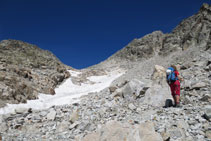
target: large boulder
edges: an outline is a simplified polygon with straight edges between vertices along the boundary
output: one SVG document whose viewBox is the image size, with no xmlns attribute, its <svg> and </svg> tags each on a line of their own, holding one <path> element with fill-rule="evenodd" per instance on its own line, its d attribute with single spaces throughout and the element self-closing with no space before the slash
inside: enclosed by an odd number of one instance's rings
<svg viewBox="0 0 211 141">
<path fill-rule="evenodd" d="M 155 65 L 154 72 L 152 75 L 152 83 L 150 85 L 149 89 L 146 91 L 143 102 L 150 105 L 155 106 L 164 106 L 167 99 L 172 99 L 171 92 L 169 86 L 166 82 L 166 75 L 165 68 L 161 66 Z"/>
<path fill-rule="evenodd" d="M 143 90 L 146 85 L 146 84 L 136 79 L 134 79 L 132 80 L 123 87 L 123 97 L 129 100 L 133 100 L 141 94 L 139 93 Z"/>
<path fill-rule="evenodd" d="M 100 141 L 104 140 L 111 141 L 162 141 L 162 139 L 161 135 L 155 132 L 154 126 L 152 122 L 148 122 L 142 123 L 138 125 L 131 125 L 127 123 L 122 123 L 115 121 L 110 121 L 95 133 L 88 134 L 88 135 L 84 137 L 81 141 L 91 141 L 89 140 L 96 141 Z"/>
<path fill-rule="evenodd" d="M 47 119 L 50 120 L 54 121 L 55 118 L 57 113 L 56 112 L 54 109 L 50 109 L 49 113 L 47 115 Z"/>
<path fill-rule="evenodd" d="M 119 96 L 125 99 L 130 102 L 136 101 L 138 100 L 143 103 L 146 104 L 154 106 L 164 106 L 167 99 L 172 99 L 171 92 L 169 86 L 166 81 L 166 70 L 164 67 L 157 65 L 155 65 L 153 75 L 152 73 L 151 79 L 146 82 L 144 81 L 147 81 L 143 79 L 143 82 L 137 79 L 133 79 L 122 86 L 121 88 L 110 91 L 112 93 L 113 97 Z"/>
<path fill-rule="evenodd" d="M 154 66 L 154 71 L 152 75 L 152 80 L 162 83 L 164 83 L 164 82 L 166 79 L 166 69 L 164 67 L 157 65 Z"/>
<path fill-rule="evenodd" d="M 205 115 L 209 121 L 211 118 L 211 105 L 207 105 L 203 108 L 205 109 L 204 112 L 205 110 Z"/>
<path fill-rule="evenodd" d="M 3 132 L 7 131 L 8 129 L 7 125 L 2 116 L 1 114 L 0 117 L 0 124 L 1 122 L 0 127 L 0 133 Z M 1 138 L 0 140 L 1 141 Z"/>
<path fill-rule="evenodd" d="M 132 80 L 124 84 L 121 88 L 117 89 L 116 89 L 113 91 L 115 92 L 111 91 L 111 88 L 114 88 L 112 87 L 110 87 L 110 91 L 110 92 L 114 92 L 113 93 L 113 97 L 119 96 L 124 98 L 131 102 L 138 99 L 139 98 L 143 97 L 145 92 L 149 87 L 143 82 L 139 80 L 135 79 L 132 79 Z"/>
</svg>

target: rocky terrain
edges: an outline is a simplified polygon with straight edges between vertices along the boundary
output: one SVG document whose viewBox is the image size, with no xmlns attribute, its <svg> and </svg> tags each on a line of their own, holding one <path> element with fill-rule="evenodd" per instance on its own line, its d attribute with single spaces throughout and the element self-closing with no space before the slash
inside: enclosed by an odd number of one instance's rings
<svg viewBox="0 0 211 141">
<path fill-rule="evenodd" d="M 71 69 L 71 67 L 68 67 L 59 61 L 52 53 L 48 51 L 42 50 L 34 45 L 29 44 L 21 41 L 11 40 L 4 40 L 0 42 L 0 102 L 0 107 L 4 107 L 6 103 L 26 103 L 26 100 L 36 99 L 39 93 L 51 94 L 55 94 L 54 89 L 60 83 L 65 79 L 69 77 L 69 72 L 68 74 L 67 69 Z"/>
<path fill-rule="evenodd" d="M 125 73 L 114 81 L 106 88 L 99 92 L 92 93 L 81 97 L 80 101 L 66 105 L 54 106 L 48 109 L 40 110 L 36 110 L 28 108 L 16 109 L 16 113 L 5 114 L 0 116 L 1 125 L 0 132 L 3 140 L 58 140 L 95 141 L 105 140 L 112 141 L 129 141 L 133 140 L 142 141 L 207 141 L 211 140 L 211 44 L 211 6 L 205 3 L 196 14 L 184 20 L 169 34 L 164 34 L 160 31 L 156 31 L 139 39 L 135 39 L 124 48 L 113 55 L 103 62 L 94 66 L 80 71 L 83 73 L 75 77 L 70 78 L 75 84 L 80 85 L 87 82 L 92 83 L 86 78 L 89 76 L 99 76 L 108 75 L 112 70 L 119 69 L 123 70 Z M 171 99 L 170 89 L 165 80 L 166 78 L 165 69 L 172 64 L 176 64 L 179 69 L 180 75 L 185 79 L 181 84 L 181 108 L 168 107 L 164 107 L 166 99 Z"/>
</svg>

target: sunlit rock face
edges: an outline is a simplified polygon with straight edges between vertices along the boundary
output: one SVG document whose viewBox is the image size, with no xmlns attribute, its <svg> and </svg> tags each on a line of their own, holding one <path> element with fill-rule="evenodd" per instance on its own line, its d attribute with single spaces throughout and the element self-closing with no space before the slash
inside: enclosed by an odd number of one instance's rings
<svg viewBox="0 0 211 141">
<path fill-rule="evenodd" d="M 21 41 L 13 40 L 4 40 L 0 42 L 0 80 L 1 78 L 0 85 L 0 107 L 4 106 L 5 103 L 25 103 L 29 99 L 36 99 L 38 94 L 38 93 L 55 94 L 54 89 L 60 83 L 65 79 L 69 77 L 69 73 L 66 71 L 68 67 L 59 61 L 51 52 L 41 49 L 34 45 L 29 44 Z"/>
</svg>

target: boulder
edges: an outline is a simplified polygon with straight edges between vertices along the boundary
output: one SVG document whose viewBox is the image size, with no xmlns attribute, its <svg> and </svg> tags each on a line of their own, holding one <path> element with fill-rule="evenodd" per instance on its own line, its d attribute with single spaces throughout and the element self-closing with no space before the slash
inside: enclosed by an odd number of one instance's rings
<svg viewBox="0 0 211 141">
<path fill-rule="evenodd" d="M 54 83 L 58 84 L 64 80 L 65 79 L 65 75 L 63 74 L 58 73 L 54 74 L 51 78 L 56 82 Z"/>
<path fill-rule="evenodd" d="M 167 85 L 152 84 L 152 86 L 146 91 L 145 96 L 143 102 L 143 103 L 154 106 L 158 106 L 159 107 L 164 106 L 167 99 L 172 99 L 171 92 L 169 86 Z"/>
<path fill-rule="evenodd" d="M 199 100 L 202 101 L 207 102 L 211 101 L 211 97 L 208 93 L 207 95 L 205 95 Z"/>
<path fill-rule="evenodd" d="M 59 65 L 58 67 L 57 65 L 57 72 L 62 73 L 66 71 L 67 70 L 63 67 Z"/>
<path fill-rule="evenodd" d="M 67 71 L 66 70 L 64 76 L 65 74 L 65 79 L 70 77 L 71 76 L 69 72 Z"/>
<path fill-rule="evenodd" d="M 166 75 L 165 68 L 161 66 L 155 65 L 154 71 L 152 75 L 152 82 L 149 86 L 149 88 L 146 92 L 143 101 L 146 105 L 147 104 L 154 106 L 164 106 L 167 99 L 172 99 L 171 92 L 169 86 L 166 82 Z"/>
<path fill-rule="evenodd" d="M 73 123 L 78 120 L 79 116 L 79 110 L 78 109 L 74 111 L 70 116 L 69 120 L 72 124 Z"/>
<path fill-rule="evenodd" d="M 15 111 L 16 114 L 21 114 L 29 112 L 31 109 L 32 108 L 19 108 L 15 109 Z"/>
<path fill-rule="evenodd" d="M 115 121 L 110 121 L 95 133 L 92 133 L 85 136 L 82 140 L 83 141 L 87 141 L 91 140 L 96 141 L 106 140 L 111 141 L 130 141 L 134 140 L 139 141 L 162 141 L 162 139 L 161 135 L 155 132 L 154 126 L 152 122 L 148 122 L 142 123 L 138 125 L 131 125 L 128 123 L 122 123 Z"/>
<path fill-rule="evenodd" d="M 124 95 L 123 97 L 123 93 L 122 89 L 117 89 L 112 95 L 112 97 L 122 97 L 123 99 Z"/>
<path fill-rule="evenodd" d="M 182 129 L 178 128 L 171 128 L 173 129 L 169 129 L 168 132 L 170 134 L 170 138 L 174 140 L 183 139 L 185 139 L 184 131 Z"/>
<path fill-rule="evenodd" d="M 8 129 L 8 127 L 6 123 L 4 122 L 0 124 L 0 132 L 6 132 Z"/>
<path fill-rule="evenodd" d="M 70 131 L 71 130 L 75 128 L 79 125 L 79 122 L 75 122 L 69 126 Z"/>
<path fill-rule="evenodd" d="M 132 103 L 131 102 L 128 106 L 129 109 L 134 110 L 136 109 L 136 106 Z"/>
<path fill-rule="evenodd" d="M 191 81 L 189 80 L 185 80 L 183 84 L 182 86 L 181 84 L 181 88 L 187 90 L 189 90 L 191 87 Z"/>
<path fill-rule="evenodd" d="M 4 132 L 7 131 L 8 128 L 6 123 L 3 118 L 1 114 L 0 117 L 0 124 L 1 122 L 0 127 L 0 132 Z"/>
<path fill-rule="evenodd" d="M 163 139 L 163 141 L 170 141 L 170 134 L 166 132 L 162 132 L 161 135 Z"/>
<path fill-rule="evenodd" d="M 47 115 L 47 119 L 50 120 L 54 121 L 54 120 L 56 116 L 56 111 L 54 109 L 50 109 L 50 111 Z"/>
<path fill-rule="evenodd" d="M 211 137 L 211 130 L 207 130 L 209 131 L 206 131 L 205 135 L 210 141 Z"/>
<path fill-rule="evenodd" d="M 166 78 L 166 69 L 164 67 L 157 65 L 154 66 L 154 71 L 151 78 L 153 79 L 151 80 L 156 80 L 160 81 L 161 80 L 165 80 Z"/>
<path fill-rule="evenodd" d="M 191 88 L 194 89 L 198 89 L 203 88 L 207 86 L 207 84 L 203 82 L 199 82 L 197 83 L 192 85 Z"/>
<path fill-rule="evenodd" d="M 6 107 L 6 102 L 5 101 L 0 99 L 0 108 L 4 107 L 5 105 Z"/>
<path fill-rule="evenodd" d="M 50 88 L 49 91 L 50 94 L 53 95 L 55 94 L 55 90 L 52 88 Z"/>
<path fill-rule="evenodd" d="M 206 107 L 205 105 L 205 112 L 206 118 L 207 116 L 210 121 L 211 117 L 211 105 L 207 105 Z"/>
<path fill-rule="evenodd" d="M 114 86 L 110 86 L 112 87 L 109 87 L 110 93 L 116 92 L 114 91 L 118 88 Z"/>
<path fill-rule="evenodd" d="M 100 137 L 99 133 L 94 133 L 86 135 L 83 139 L 79 140 L 81 141 L 100 141 Z"/>
<path fill-rule="evenodd" d="M 176 122 L 177 127 L 181 129 L 184 129 L 186 132 L 189 128 L 189 127 L 188 123 L 183 120 L 180 120 Z"/>
<path fill-rule="evenodd" d="M 62 121 L 62 122 L 57 124 L 56 132 L 62 132 L 68 130 L 69 126 L 69 122 L 67 121 Z"/>
<path fill-rule="evenodd" d="M 136 99 L 140 96 L 141 93 L 142 95 L 141 91 L 144 91 L 145 92 L 147 88 L 146 89 L 146 84 L 136 79 L 134 79 L 132 80 L 124 86 L 121 88 L 122 93 L 124 98 L 130 101 L 132 101 Z"/>
<path fill-rule="evenodd" d="M 142 123 L 138 126 L 140 139 L 142 141 L 161 141 L 162 139 L 161 135 L 159 133 L 155 132 L 154 124 L 151 122 L 144 122 L 146 123 Z"/>
</svg>

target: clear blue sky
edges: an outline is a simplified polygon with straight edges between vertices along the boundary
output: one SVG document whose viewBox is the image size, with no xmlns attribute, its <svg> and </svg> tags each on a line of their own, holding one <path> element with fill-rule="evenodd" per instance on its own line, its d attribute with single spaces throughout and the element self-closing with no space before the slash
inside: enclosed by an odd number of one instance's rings
<svg viewBox="0 0 211 141">
<path fill-rule="evenodd" d="M 164 33 L 169 32 L 183 19 L 188 17 L 196 13 L 204 2 L 211 4 L 211 0 L 0 0 L 0 40 L 9 39 L 13 39 L 20 40 L 34 44 L 40 47 L 40 48 L 49 50 L 52 52 L 64 63 L 75 68 L 84 68 L 98 63 L 104 60 L 122 48 L 135 38 L 139 38 L 156 30 L 162 30 Z"/>
</svg>

